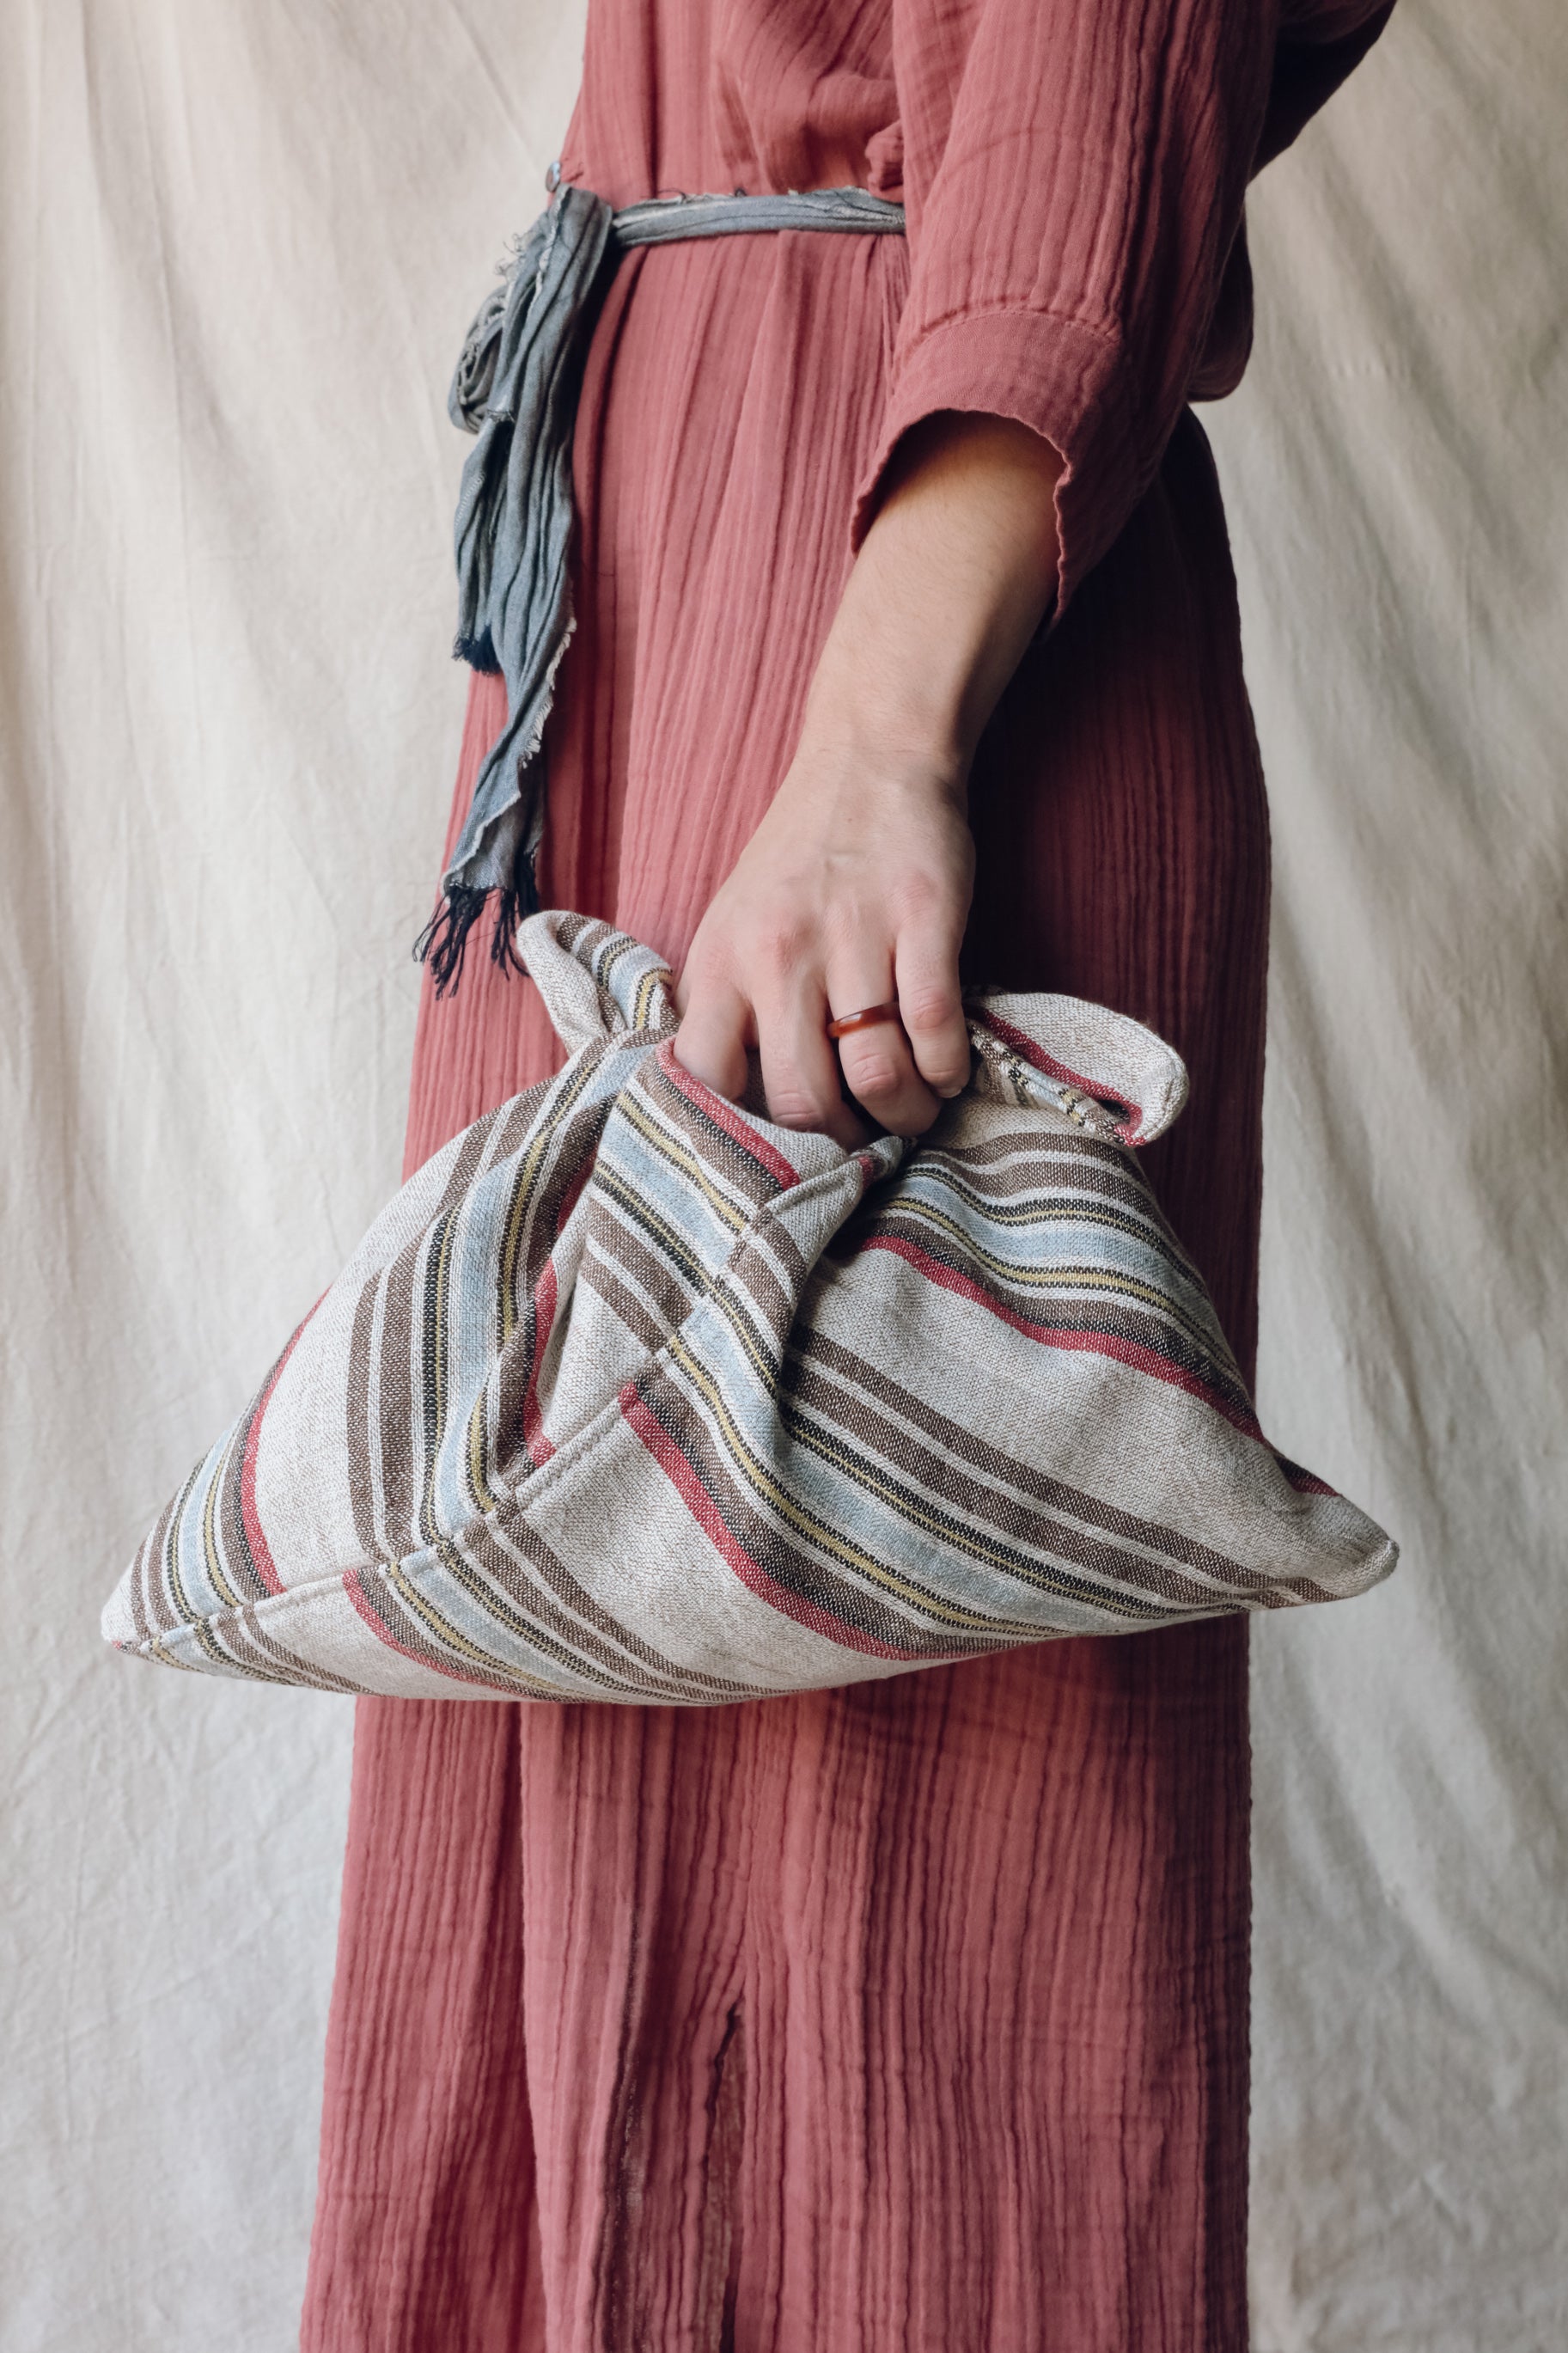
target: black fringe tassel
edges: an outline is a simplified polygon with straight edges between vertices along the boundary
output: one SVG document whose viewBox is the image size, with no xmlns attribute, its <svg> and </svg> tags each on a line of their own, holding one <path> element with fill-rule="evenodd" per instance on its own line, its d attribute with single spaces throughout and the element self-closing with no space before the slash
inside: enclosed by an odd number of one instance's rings
<svg viewBox="0 0 1568 2353">
<path fill-rule="evenodd" d="M 461 979 L 469 935 L 489 898 L 495 897 L 496 911 L 489 952 L 491 960 L 504 974 L 525 969 L 516 950 L 515 936 L 520 921 L 540 910 L 532 859 L 521 857 L 512 882 L 506 890 L 494 893 L 461 885 L 449 887 L 431 920 L 414 944 L 414 958 L 429 965 L 438 998 L 453 993 Z"/>
</svg>

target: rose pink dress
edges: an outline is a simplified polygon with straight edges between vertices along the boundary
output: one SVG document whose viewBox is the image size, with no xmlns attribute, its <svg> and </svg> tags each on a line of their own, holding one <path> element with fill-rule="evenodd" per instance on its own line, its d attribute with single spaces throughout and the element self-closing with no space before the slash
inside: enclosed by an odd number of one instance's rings
<svg viewBox="0 0 1568 2353">
<path fill-rule="evenodd" d="M 305 2344 L 315 2353 L 1232 2353 L 1245 2344 L 1248 1755 L 1244 1620 L 1115 1640 L 1073 1641 L 847 1691 L 714 1710 L 361 1701 Z M 979 881 L 967 957 L 973 978 L 1093 997 L 1153 1024 L 1189 1061 L 1193 1105 L 1146 1163 L 1246 1364 L 1254 1347 L 1268 878 L 1266 814 L 1215 474 L 1188 399 L 1228 389 L 1246 361 L 1250 304 L 1240 217 L 1246 181 L 1356 62 L 1388 11 L 1345 0 L 592 0 L 583 90 L 563 171 L 620 204 L 662 191 L 862 185 L 908 204 L 908 240 L 787 232 L 637 251 L 620 265 L 594 337 L 575 437 L 577 627 L 552 722 L 544 902 L 609 916 L 676 962 L 787 765 L 813 665 L 887 453 L 917 417 L 952 407 L 1022 418 L 1066 455 L 1058 611 L 1007 691 L 974 769 Z M 407 1165 L 558 1060 L 533 990 L 474 954 L 456 997 L 423 1002 Z M 474 681 L 453 820 L 503 713 L 498 680 Z"/>
</svg>

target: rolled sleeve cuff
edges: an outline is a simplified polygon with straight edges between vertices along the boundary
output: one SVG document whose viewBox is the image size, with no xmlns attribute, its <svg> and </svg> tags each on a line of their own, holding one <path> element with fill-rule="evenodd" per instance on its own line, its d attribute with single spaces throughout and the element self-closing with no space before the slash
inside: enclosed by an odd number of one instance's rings
<svg viewBox="0 0 1568 2353">
<path fill-rule="evenodd" d="M 1122 345 L 1112 333 L 1068 316 L 1035 309 L 1000 307 L 954 315 L 918 332 L 897 349 L 877 453 L 858 491 L 851 518 L 851 547 L 857 553 L 878 508 L 889 462 L 901 437 L 923 418 L 946 410 L 1014 418 L 1041 435 L 1065 461 L 1055 492 L 1058 543 L 1057 591 L 1052 618 L 1060 618 L 1078 586 L 1113 542 L 1147 485 Z"/>
</svg>

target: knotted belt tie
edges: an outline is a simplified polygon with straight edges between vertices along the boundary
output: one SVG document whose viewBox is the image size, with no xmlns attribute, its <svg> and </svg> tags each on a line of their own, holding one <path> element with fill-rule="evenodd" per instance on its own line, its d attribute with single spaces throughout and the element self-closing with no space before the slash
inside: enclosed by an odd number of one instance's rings
<svg viewBox="0 0 1568 2353">
<path fill-rule="evenodd" d="M 447 397 L 452 421 L 478 438 L 462 473 L 455 532 L 459 607 L 456 652 L 475 667 L 504 677 L 509 717 L 480 770 L 462 833 L 442 882 L 442 903 L 417 945 L 442 992 L 460 975 L 468 934 L 490 892 L 500 893 L 491 955 L 505 966 L 518 920 L 538 908 L 534 865 L 543 829 L 545 796 L 542 741 L 560 661 L 573 630 L 568 563 L 573 522 L 572 437 L 584 356 L 610 275 L 620 254 L 637 246 L 788 229 L 901 235 L 905 210 L 857 186 L 786 194 L 672 195 L 616 210 L 594 192 L 563 183 L 526 236 L 470 326 Z"/>
</svg>

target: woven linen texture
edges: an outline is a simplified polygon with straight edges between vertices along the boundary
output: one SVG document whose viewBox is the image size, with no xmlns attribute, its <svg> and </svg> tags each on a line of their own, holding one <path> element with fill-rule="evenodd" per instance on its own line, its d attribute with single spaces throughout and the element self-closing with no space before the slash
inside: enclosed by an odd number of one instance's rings
<svg viewBox="0 0 1568 2353">
<path fill-rule="evenodd" d="M 776 1125 L 703 1087 L 675 1059 L 670 976 L 652 952 L 605 923 L 558 913 L 525 923 L 520 944 L 572 1057 L 560 1073 L 464 1130 L 402 1189 L 270 1370 L 257 1397 L 173 1498 L 107 1608 L 104 1632 L 121 1648 L 175 1666 L 351 1692 L 708 1704 L 841 1684 L 1056 1636 L 1121 1632 L 1215 1613 L 1346 1598 L 1389 1572 L 1395 1548 L 1363 1514 L 1267 1444 L 1205 1288 L 1160 1212 L 1130 1149 L 1180 1110 L 1185 1076 L 1172 1050 L 1133 1021 L 1066 997 L 979 997 L 972 1006 L 973 1082 L 917 1147 L 886 1135 L 858 1151 Z"/>
</svg>

